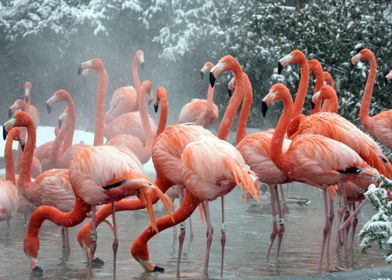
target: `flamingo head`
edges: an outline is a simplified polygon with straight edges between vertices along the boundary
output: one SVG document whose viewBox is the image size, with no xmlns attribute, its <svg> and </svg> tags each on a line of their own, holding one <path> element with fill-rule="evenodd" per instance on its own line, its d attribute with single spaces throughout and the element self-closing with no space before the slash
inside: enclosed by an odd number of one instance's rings
<svg viewBox="0 0 392 280">
<path fill-rule="evenodd" d="M 313 94 L 312 99 L 312 106 L 319 103 L 322 100 L 326 99 L 328 96 L 329 95 L 334 94 L 336 95 L 335 89 L 328 85 L 325 85 L 321 87 L 320 90 Z"/>
<path fill-rule="evenodd" d="M 140 65 L 142 72 L 144 68 L 144 52 L 142 50 L 138 49 L 135 54 L 135 57 Z"/>
<path fill-rule="evenodd" d="M 362 48 L 357 50 L 358 52 L 356 55 L 351 58 L 352 64 L 356 64 L 360 61 L 364 61 L 369 60 L 373 58 L 375 58 L 373 53 L 370 49 L 364 48 Z"/>
<path fill-rule="evenodd" d="M 14 104 L 9 107 L 8 113 L 8 117 L 11 118 L 13 114 L 14 114 L 20 110 L 25 110 L 26 108 L 27 103 L 22 99 L 19 99 L 15 100 Z"/>
<path fill-rule="evenodd" d="M 135 195 L 143 202 L 144 202 L 148 211 L 153 228 L 158 232 L 158 229 L 156 225 L 155 216 L 153 210 L 153 203 L 155 200 L 155 196 L 161 199 L 168 213 L 171 214 L 172 203 L 168 197 L 157 187 L 148 178 L 144 177 L 135 178 L 134 173 L 128 173 L 123 176 L 122 180 L 102 187 L 105 193 L 112 201 L 121 199 L 128 196 Z"/>
<path fill-rule="evenodd" d="M 385 77 L 387 80 L 392 80 L 392 69 Z"/>
<path fill-rule="evenodd" d="M 229 82 L 228 85 L 228 93 L 229 97 L 231 97 L 234 90 L 236 81 L 235 80 L 235 76 L 233 76 Z"/>
<path fill-rule="evenodd" d="M 94 58 L 94 59 L 86 61 L 80 64 L 80 66 L 77 73 L 80 75 L 81 73 L 83 76 L 87 75 L 88 71 L 84 72 L 84 70 L 89 69 L 91 69 L 98 70 L 103 68 L 103 64 L 102 60 L 98 58 Z"/>
<path fill-rule="evenodd" d="M 231 70 L 235 72 L 238 71 L 242 71 L 241 67 L 237 59 L 230 55 L 225 55 L 227 56 L 222 57 L 219 61 L 210 71 L 209 78 L 211 87 L 214 87 L 216 78 L 217 78 L 224 72 L 229 71 Z"/>
<path fill-rule="evenodd" d="M 64 100 L 71 96 L 70 95 L 66 90 L 62 89 L 59 89 L 46 101 L 46 105 L 48 113 L 51 113 L 51 107 L 56 103 Z"/>
<path fill-rule="evenodd" d="M 14 127 L 21 127 L 34 126 L 33 120 L 29 114 L 25 112 L 18 112 L 11 118 L 6 122 L 3 125 L 3 139 L 5 140 L 9 131 Z"/>
<path fill-rule="evenodd" d="M 32 83 L 30 81 L 26 81 L 24 84 L 25 94 L 24 98 L 25 102 L 30 103 L 31 99 L 31 95 Z"/>
<path fill-rule="evenodd" d="M 160 87 L 156 89 L 156 96 L 154 102 L 154 110 L 156 114 L 158 110 L 159 109 L 159 105 L 161 102 L 166 103 L 167 101 L 167 91 L 164 87 Z"/>
<path fill-rule="evenodd" d="M 315 74 L 318 73 L 322 73 L 323 70 L 322 67 L 321 63 L 316 59 L 311 59 L 309 62 L 309 71 Z"/>
<path fill-rule="evenodd" d="M 13 141 L 18 141 L 21 147 L 22 151 L 24 151 L 25 143 L 24 139 L 23 139 L 19 128 L 13 127 L 15 128 L 10 129 L 8 134 L 7 137 L 7 138 L 11 137 Z"/>
<path fill-rule="evenodd" d="M 306 57 L 303 52 L 297 49 L 280 59 L 278 63 L 278 74 L 282 74 L 281 73 L 284 67 L 288 66 L 290 64 L 300 64 L 306 61 Z"/>
<path fill-rule="evenodd" d="M 207 61 L 203 66 L 200 71 L 200 75 L 201 79 L 203 79 L 205 74 L 207 74 L 214 66 L 213 62 Z"/>
<path fill-rule="evenodd" d="M 262 111 L 263 117 L 265 117 L 269 106 L 275 101 L 283 99 L 285 95 L 291 96 L 288 89 L 285 85 L 280 83 L 275 83 L 271 88 L 268 94 L 263 98 L 262 103 Z"/>
</svg>

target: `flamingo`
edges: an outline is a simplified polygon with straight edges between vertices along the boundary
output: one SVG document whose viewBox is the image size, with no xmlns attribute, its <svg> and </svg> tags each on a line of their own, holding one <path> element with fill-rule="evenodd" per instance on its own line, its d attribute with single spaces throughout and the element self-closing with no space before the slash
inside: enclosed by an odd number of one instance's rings
<svg viewBox="0 0 392 280">
<path fill-rule="evenodd" d="M 18 213 L 19 195 L 18 189 L 16 185 L 15 178 L 14 165 L 12 151 L 12 143 L 14 140 L 18 140 L 23 150 L 24 143 L 21 137 L 21 133 L 18 128 L 14 128 L 10 130 L 7 138 L 4 151 L 4 155 L 6 167 L 6 175 L 4 179 L 0 180 L 0 221 L 7 221 L 7 225 L 9 226 L 9 220 Z M 26 210 L 24 209 L 20 209 L 21 211 Z"/>
<path fill-rule="evenodd" d="M 314 93 L 318 92 L 323 85 L 324 85 L 324 74 L 322 66 L 320 62 L 316 59 L 311 59 L 309 62 L 309 68 L 310 72 L 314 74 L 316 79 L 315 82 Z M 312 108 L 311 113 L 312 114 L 319 112 L 320 112 L 321 108 L 321 104 L 311 103 L 313 104 L 311 105 L 316 104 L 314 108 Z"/>
<path fill-rule="evenodd" d="M 106 112 L 105 121 L 107 124 L 115 118 L 123 114 L 130 112 L 137 111 L 138 109 L 138 97 L 140 93 L 141 84 L 138 71 L 138 65 L 141 65 L 142 70 L 144 66 L 144 54 L 142 50 L 137 50 L 134 56 L 132 67 L 132 73 L 135 87 L 129 86 L 122 87 L 115 90 L 112 97 L 110 104 L 110 109 Z"/>
<path fill-rule="evenodd" d="M 324 100 L 323 107 L 322 105 L 321 111 L 326 112 L 328 112 L 337 113 L 338 107 L 338 100 L 336 92 L 332 86 L 328 85 L 323 85 L 317 92 L 313 94 L 312 99 L 312 103 L 316 105 L 316 106 L 321 104 L 320 103 Z M 328 102 L 325 101 L 328 100 Z"/>
<path fill-rule="evenodd" d="M 369 109 L 374 86 L 376 76 L 377 68 L 377 63 L 374 55 L 372 51 L 366 48 L 359 51 L 359 53 L 352 57 L 351 61 L 354 65 L 358 63 L 358 61 L 368 61 L 370 66 L 369 74 L 367 80 L 362 101 L 360 111 L 360 120 L 365 129 L 368 133 L 390 149 L 392 149 L 392 110 L 384 111 L 374 116 L 369 116 Z"/>
<path fill-rule="evenodd" d="M 246 199 L 246 194 L 249 193 L 257 200 L 259 195 L 254 174 L 245 163 L 240 153 L 230 144 L 215 137 L 208 137 L 201 140 L 192 142 L 187 145 L 182 152 L 180 161 L 182 162 L 181 174 L 176 175 L 183 177 L 185 190 L 184 191 L 184 198 L 179 208 L 172 214 L 173 220 L 168 215 L 159 218 L 156 222 L 158 230 L 161 231 L 182 222 L 191 215 L 198 205 L 204 201 L 203 206 L 208 227 L 207 244 L 207 250 L 204 258 L 203 271 L 203 275 L 207 277 L 207 268 L 209 256 L 209 250 L 212 239 L 212 229 L 210 219 L 209 209 L 207 201 L 211 201 L 226 194 L 232 190 L 235 185 L 242 184 L 244 191 L 244 199 Z M 141 265 L 146 271 L 153 272 L 164 272 L 163 268 L 155 265 L 150 261 L 147 243 L 155 234 L 150 225 L 139 235 L 132 245 L 131 250 L 132 255 Z"/>
<path fill-rule="evenodd" d="M 140 90 L 139 105 L 139 110 L 140 118 L 142 122 L 144 130 L 144 134 L 146 138 L 145 146 L 140 140 L 140 139 L 132 135 L 124 134 L 117 135 L 109 140 L 107 144 L 119 147 L 124 147 L 124 146 L 134 152 L 143 165 L 145 163 L 151 158 L 151 152 L 154 139 L 153 131 L 150 123 L 146 106 L 145 95 L 151 96 L 152 81 L 147 80 L 143 82 Z M 117 119 L 113 120 L 116 121 Z"/>
<path fill-rule="evenodd" d="M 20 110 L 29 113 L 33 119 L 35 125 L 38 126 L 40 116 L 39 111 L 35 106 L 31 105 L 31 94 L 32 84 L 30 81 L 26 81 L 24 85 L 25 92 L 25 96 L 24 99 L 17 99 L 9 108 L 8 114 L 9 118 L 12 116 L 13 112 Z"/>
<path fill-rule="evenodd" d="M 93 220 L 95 213 L 95 205 L 110 203 L 131 195 L 135 195 L 146 204 L 154 230 L 158 230 L 157 229 L 151 203 L 151 196 L 158 195 L 167 206 L 168 213 L 170 213 L 170 203 L 164 195 L 149 179 L 142 174 L 132 158 L 112 146 L 102 146 L 90 147 L 77 154 L 70 165 L 70 180 L 75 197 L 75 203 L 73 208 L 67 212 L 63 212 L 52 206 L 41 206 L 36 209 L 31 216 L 24 242 L 24 250 L 30 261 L 31 267 L 34 274 L 40 276 L 44 272 L 38 263 L 39 241 L 38 233 L 42 224 L 45 220 L 50 220 L 58 225 L 69 227 L 75 226 L 83 221 L 91 209 Z M 113 250 L 117 249 L 118 243 L 116 235 L 113 245 Z M 115 278 L 116 266 L 115 268 L 116 255 L 114 255 L 114 276 Z M 115 216 L 113 216 L 113 221 L 114 227 L 116 227 Z"/>
<path fill-rule="evenodd" d="M 284 171 L 285 175 L 296 181 L 302 182 L 323 189 L 325 209 L 325 222 L 321 255 L 320 262 L 320 268 L 322 261 L 326 242 L 330 229 L 329 218 L 328 218 L 326 186 L 338 184 L 349 181 L 354 183 L 359 186 L 366 187 L 371 183 L 372 178 L 380 176 L 378 171 L 367 164 L 354 150 L 340 142 L 320 135 L 301 135 L 293 139 L 293 140 L 286 152 L 282 152 L 283 140 L 293 112 L 293 103 L 288 88 L 279 83 L 272 86 L 269 92 L 263 99 L 262 106 L 264 116 L 268 108 L 275 101 L 283 100 L 284 104 L 284 110 L 272 138 L 270 151 L 272 160 L 280 170 Z"/>
<path fill-rule="evenodd" d="M 178 118 L 177 123 L 193 122 L 206 128 L 212 125 L 217 121 L 218 117 L 218 108 L 213 101 L 214 93 L 214 88 L 209 85 L 208 90 L 207 99 L 194 99 L 189 103 L 185 104 L 182 109 Z M 209 61 L 205 63 L 200 72 L 202 78 L 207 73 L 211 70 L 214 65 L 212 62 Z"/>
</svg>

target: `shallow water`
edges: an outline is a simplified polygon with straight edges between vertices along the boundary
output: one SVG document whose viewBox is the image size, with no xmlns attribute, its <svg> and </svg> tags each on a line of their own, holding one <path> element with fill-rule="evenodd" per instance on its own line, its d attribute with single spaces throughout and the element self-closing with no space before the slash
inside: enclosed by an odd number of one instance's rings
<svg viewBox="0 0 392 280">
<path fill-rule="evenodd" d="M 309 186 L 298 184 L 285 188 L 286 197 L 304 197 L 312 200 L 307 208 L 294 203 L 289 204 L 290 213 L 286 217 L 286 230 L 283 240 L 280 261 L 276 260 L 274 246 L 269 263 L 265 257 L 271 226 L 271 211 L 266 196 L 259 206 L 248 200 L 247 209 L 243 205 L 242 192 L 236 189 L 226 197 L 226 214 L 227 236 L 224 275 L 224 279 L 255 279 L 269 275 L 300 275 L 318 272 L 318 263 L 322 237 L 322 231 L 324 219 L 321 192 Z M 112 251 L 111 246 L 113 235 L 105 223 L 98 228 L 98 246 L 96 255 L 105 261 L 105 266 L 101 268 L 93 268 L 89 274 L 82 250 L 76 242 L 76 233 L 80 226 L 70 229 L 71 254 L 67 259 L 62 256 L 61 229 L 50 222 L 45 222 L 40 232 L 41 244 L 39 258 L 40 264 L 44 270 L 44 279 L 112 279 Z M 149 242 L 150 254 L 153 261 L 167 270 L 164 274 L 145 274 L 139 264 L 131 257 L 129 249 L 132 242 L 148 223 L 148 218 L 144 211 L 122 212 L 117 214 L 120 229 L 117 274 L 117 279 L 175 279 L 177 248 L 177 235 L 180 230 L 166 229 Z M 6 223 L 0 223 L 0 279 L 36 279 L 30 273 L 29 263 L 22 250 L 25 229 L 23 215 L 18 215 L 10 224 L 8 229 Z M 181 267 L 181 276 L 186 279 L 200 278 L 204 253 L 206 226 L 202 223 L 197 209 L 192 216 L 194 235 L 193 242 L 189 241 L 189 224 L 187 224 L 187 231 Z M 384 265 L 381 252 L 373 249 L 366 257 L 360 254 L 357 240 L 355 243 L 353 252 L 341 250 L 338 257 L 336 251 L 336 224 L 335 222 L 331 244 L 329 268 L 325 264 L 322 271 L 336 271 L 338 266 L 347 269 Z M 220 201 L 211 202 L 212 221 L 215 231 L 211 251 L 209 273 L 210 279 L 219 278 L 220 272 Z M 367 204 L 360 216 L 359 230 L 373 211 Z"/>
</svg>

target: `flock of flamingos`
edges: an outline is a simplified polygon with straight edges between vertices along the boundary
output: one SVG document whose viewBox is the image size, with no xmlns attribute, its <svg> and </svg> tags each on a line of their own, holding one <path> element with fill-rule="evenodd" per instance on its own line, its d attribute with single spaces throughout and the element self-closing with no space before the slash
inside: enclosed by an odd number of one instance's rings
<svg viewBox="0 0 392 280">
<path fill-rule="evenodd" d="M 43 271 L 38 262 L 40 226 L 47 219 L 62 227 L 64 246 L 69 246 L 67 229 L 83 222 L 88 216 L 92 219 L 79 230 L 77 238 L 89 261 L 98 264 L 104 262 L 94 256 L 97 240 L 96 227 L 105 220 L 113 230 L 114 278 L 116 271 L 116 256 L 118 243 L 115 211 L 147 209 L 151 222 L 133 243 L 130 250 L 132 255 L 147 272 L 164 272 L 164 268 L 155 265 L 150 259 L 148 241 L 159 232 L 183 222 L 199 207 L 207 226 L 207 242 L 202 274 L 207 276 L 212 233 L 208 202 L 220 198 L 222 206 L 221 248 L 221 276 L 223 271 L 226 230 L 224 223 L 224 196 L 236 186 L 242 187 L 244 203 L 250 197 L 258 201 L 261 194 L 258 181 L 268 184 L 270 193 L 273 226 L 267 251 L 268 258 L 276 236 L 278 256 L 285 228 L 282 191 L 277 186 L 295 181 L 305 183 L 322 190 L 325 207 L 325 220 L 320 261 L 321 268 L 325 252 L 329 249 L 331 227 L 334 217 L 333 199 L 339 195 L 338 223 L 339 241 L 342 245 L 347 239 L 351 228 L 352 240 L 358 220 L 358 213 L 364 202 L 364 193 L 375 178 L 382 175 L 392 179 L 392 165 L 373 138 L 392 150 L 392 109 L 369 117 L 369 109 L 377 68 L 375 56 L 370 49 L 361 49 L 352 59 L 352 64 L 367 60 L 370 66 L 359 117 L 366 133 L 338 114 L 338 101 L 331 74 L 323 71 L 320 62 L 315 59 L 308 60 L 300 50 L 294 50 L 279 61 L 278 74 L 288 65 L 299 65 L 301 73 L 300 81 L 294 103 L 287 87 L 280 83 L 274 84 L 264 99 L 255 101 L 264 115 L 274 102 L 283 101 L 284 107 L 277 128 L 246 135 L 247 123 L 253 99 L 251 82 L 237 60 L 229 55 L 222 57 L 216 65 L 208 61 L 201 70 L 202 77 L 208 73 L 210 82 L 207 99 L 194 99 L 182 108 L 177 123 L 166 127 L 168 108 L 168 93 L 164 87 L 157 88 L 155 98 L 152 97 L 152 81 L 140 81 L 137 67 L 145 65 L 143 51 L 137 50 L 132 67 L 134 86 L 119 87 L 113 94 L 109 110 L 105 113 L 105 103 L 109 80 L 103 63 L 98 57 L 82 63 L 77 73 L 86 76 L 94 70 L 98 76 L 94 146 L 81 143 L 71 145 L 76 124 L 76 108 L 71 96 L 65 89 L 59 89 L 46 101 L 48 112 L 57 103 L 65 102 L 66 106 L 55 130 L 55 139 L 36 148 L 36 130 L 39 120 L 39 112 L 31 103 L 31 82 L 25 82 L 25 98 L 16 100 L 9 108 L 10 119 L 2 126 L 5 141 L 6 178 L 0 183 L 0 219 L 8 222 L 18 211 L 30 217 L 24 241 L 24 251 L 28 258 L 34 275 L 42 275 Z M 218 120 L 218 110 L 213 101 L 215 81 L 223 72 L 231 71 L 235 74 L 228 86 L 230 92 L 234 90 L 216 135 L 206 129 Z M 316 78 L 311 116 L 301 114 L 308 87 L 311 72 Z M 241 103 L 235 146 L 226 141 Z M 156 171 L 156 181 L 143 174 L 143 166 L 151 157 Z M 160 199 L 163 203 L 168 214 L 155 219 L 153 206 Z M 148 115 L 147 104 L 153 101 L 155 112 L 160 111 L 158 126 Z M 185 230 L 182 226 L 178 237 L 180 242 L 177 265 L 178 275 Z M 15 167 L 12 152 L 13 139 L 20 143 Z M 173 198 L 180 197 L 180 205 L 176 210 L 166 192 Z M 392 71 L 385 77 L 392 80 Z"/>
</svg>

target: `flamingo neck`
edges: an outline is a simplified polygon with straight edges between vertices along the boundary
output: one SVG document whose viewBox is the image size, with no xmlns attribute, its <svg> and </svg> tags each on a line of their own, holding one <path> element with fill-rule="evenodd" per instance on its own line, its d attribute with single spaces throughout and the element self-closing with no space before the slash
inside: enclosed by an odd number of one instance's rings
<svg viewBox="0 0 392 280">
<path fill-rule="evenodd" d="M 329 91 L 325 93 L 323 106 L 322 107 L 322 111 L 325 112 L 337 113 L 338 107 L 338 99 L 336 94 L 332 92 Z M 318 102 L 319 105 L 322 102 Z"/>
<path fill-rule="evenodd" d="M 244 96 L 245 87 L 245 83 L 242 71 L 240 65 L 234 66 L 232 70 L 234 74 L 236 81 L 236 85 L 235 90 L 233 94 L 227 107 L 218 130 L 218 138 L 223 140 L 227 140 L 230 132 L 230 129 L 234 121 L 235 115 L 242 100 Z"/>
<path fill-rule="evenodd" d="M 139 100 L 138 100 L 140 97 L 141 83 L 138 70 L 138 65 L 139 63 L 137 58 L 135 54 L 133 61 L 132 68 L 132 73 L 134 85 L 137 93 L 137 102 L 139 105 Z"/>
<path fill-rule="evenodd" d="M 245 80 L 245 94 L 243 100 L 239 117 L 237 126 L 236 145 L 246 136 L 246 132 L 247 124 L 250 113 L 253 100 L 253 89 L 250 81 L 248 76 L 244 71 L 243 75 Z"/>
<path fill-rule="evenodd" d="M 377 68 L 377 64 L 376 60 L 374 56 L 372 56 L 369 60 L 370 70 L 369 68 L 369 73 L 365 87 L 362 102 L 360 109 L 360 120 L 364 127 L 368 130 L 370 120 L 369 111 L 372 95 L 375 82 Z"/>
<path fill-rule="evenodd" d="M 108 75 L 106 70 L 103 66 L 100 68 L 98 68 L 98 88 L 97 92 L 96 111 L 96 121 L 94 139 L 94 146 L 103 145 L 104 133 L 104 124 L 105 104 L 105 100 L 108 89 L 109 80 Z"/>
<path fill-rule="evenodd" d="M 320 67 L 316 67 L 313 72 L 315 77 L 315 82 L 314 93 L 318 92 L 323 85 L 324 80 L 323 76 L 323 72 L 321 68 Z M 310 114 L 312 114 L 320 112 L 321 108 L 321 102 L 318 102 L 313 109 L 312 109 Z"/>
<path fill-rule="evenodd" d="M 6 171 L 5 178 L 7 181 L 11 181 L 14 185 L 15 183 L 15 172 L 13 158 L 12 147 L 13 139 L 13 135 L 8 135 L 5 146 L 4 154 Z"/>
<path fill-rule="evenodd" d="M 76 108 L 71 96 L 69 95 L 68 95 L 65 101 L 67 102 L 68 110 L 68 114 L 67 123 L 68 123 L 67 127 L 67 131 L 64 142 L 63 143 L 62 151 L 64 152 L 72 145 L 73 139 L 76 123 Z"/>
<path fill-rule="evenodd" d="M 291 119 L 292 119 L 293 109 L 293 103 L 290 95 L 285 94 L 283 97 L 283 101 L 284 105 L 283 112 L 279 120 L 277 127 L 275 128 L 273 136 L 271 142 L 271 146 L 270 150 L 271 154 L 271 159 L 278 167 L 282 165 L 283 162 L 282 157 L 283 155 L 282 148 L 285 135 Z"/>
<path fill-rule="evenodd" d="M 158 137 L 158 135 L 164 131 L 167 123 L 168 114 L 167 101 L 166 99 L 162 100 L 161 98 L 160 103 L 161 110 L 160 113 L 159 122 L 156 134 L 156 137 Z"/>
<path fill-rule="evenodd" d="M 28 227 L 24 242 L 24 246 L 26 254 L 31 257 L 37 258 L 39 249 L 39 242 L 38 236 L 40 228 L 42 224 L 45 220 L 49 220 L 57 225 L 67 227 L 72 227 L 81 223 L 86 217 L 87 213 L 91 211 L 91 206 L 82 200 L 80 197 L 76 196 L 75 201 L 74 209 L 70 212 L 66 213 L 61 211 L 54 207 L 50 206 L 41 206 L 36 209 L 31 216 Z M 38 243 L 38 246 L 33 246 Z"/>
<path fill-rule="evenodd" d="M 301 77 L 298 89 L 296 95 L 294 107 L 293 116 L 294 117 L 302 113 L 303 106 L 305 99 L 308 87 L 309 79 L 309 67 L 306 58 L 305 58 L 301 60 L 300 65 Z"/>
<path fill-rule="evenodd" d="M 36 144 L 36 131 L 35 127 L 33 123 L 30 123 L 26 125 L 28 137 L 23 156 L 23 160 L 19 176 L 19 184 L 23 189 L 26 185 L 26 184 L 31 182 L 32 170 L 32 166 L 34 151 Z"/>
<path fill-rule="evenodd" d="M 148 114 L 147 109 L 145 98 L 146 91 L 142 91 L 140 95 L 139 100 L 138 107 L 139 105 L 139 111 L 144 131 L 145 135 L 145 145 L 142 150 L 143 157 L 149 158 L 151 154 L 152 146 L 154 139 L 153 131 L 152 130 L 151 125 Z"/>
</svg>

